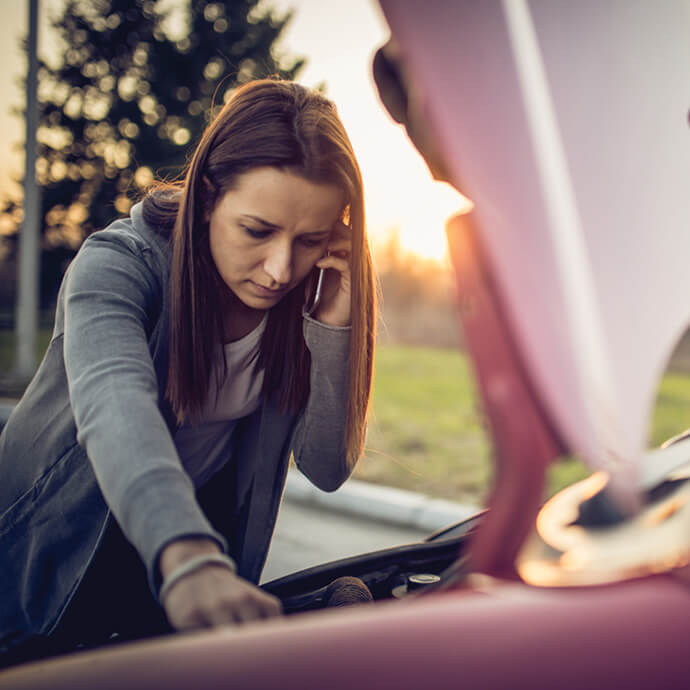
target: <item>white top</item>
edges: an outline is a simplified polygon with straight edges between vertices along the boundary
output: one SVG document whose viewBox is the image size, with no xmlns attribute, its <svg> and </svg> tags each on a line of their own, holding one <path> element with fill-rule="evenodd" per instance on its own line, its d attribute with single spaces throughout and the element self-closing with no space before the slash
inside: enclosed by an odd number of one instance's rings
<svg viewBox="0 0 690 690">
<path fill-rule="evenodd" d="M 202 408 L 199 424 L 184 423 L 178 430 L 174 439 L 181 462 L 197 487 L 201 486 L 222 467 L 231 454 L 233 431 L 237 420 L 251 414 L 259 406 L 264 370 L 257 371 L 255 365 L 259 350 L 261 337 L 265 329 L 267 317 L 265 316 L 257 327 L 241 339 L 218 348 L 217 356 L 208 397 Z M 227 375 L 221 388 L 216 395 L 215 372 L 222 374 L 222 359 L 224 355 L 227 368 Z"/>
</svg>

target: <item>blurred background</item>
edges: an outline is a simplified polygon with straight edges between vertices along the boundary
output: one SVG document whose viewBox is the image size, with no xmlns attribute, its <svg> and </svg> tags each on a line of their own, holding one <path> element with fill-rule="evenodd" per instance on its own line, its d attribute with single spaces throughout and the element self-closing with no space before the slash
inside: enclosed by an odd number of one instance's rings
<svg viewBox="0 0 690 690">
<path fill-rule="evenodd" d="M 29 217 L 24 204 L 26 109 L 31 88 L 27 88 L 30 2 L 38 9 L 36 105 L 29 109 L 38 113 L 35 177 L 39 193 L 32 205 L 39 237 L 35 270 L 37 335 L 32 354 L 38 361 L 48 341 L 57 291 L 63 272 L 85 237 L 126 213 L 154 178 L 175 178 L 213 112 L 236 84 L 275 73 L 323 90 L 336 103 L 359 159 L 364 179 L 369 234 L 372 239 L 383 299 L 373 405 L 366 455 L 356 471 L 360 479 L 481 505 L 490 480 L 490 447 L 474 391 L 471 367 L 464 355 L 456 316 L 453 278 L 446 253 L 444 222 L 449 215 L 467 207 L 467 200 L 443 183 L 435 183 L 402 129 L 389 118 L 379 102 L 371 75 L 372 55 L 389 34 L 377 4 L 369 0 L 326 1 L 318 0 L 0 0 L 0 94 L 0 398 L 16 399 L 27 383 L 27 373 L 16 365 L 22 342 L 18 337 L 19 236 Z M 651 446 L 688 427 L 690 350 L 683 342 L 660 385 L 657 409 L 649 433 Z M 579 463 L 569 458 L 553 468 L 549 493 L 585 474 Z"/>
</svg>

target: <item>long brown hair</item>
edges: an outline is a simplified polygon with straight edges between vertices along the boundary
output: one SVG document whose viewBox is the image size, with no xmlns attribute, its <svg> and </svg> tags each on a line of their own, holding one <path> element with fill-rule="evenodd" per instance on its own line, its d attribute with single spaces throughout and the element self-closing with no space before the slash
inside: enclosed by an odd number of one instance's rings
<svg viewBox="0 0 690 690">
<path fill-rule="evenodd" d="M 345 191 L 346 203 L 342 220 L 351 230 L 352 323 L 347 404 L 346 439 L 348 457 L 355 458 L 361 454 L 372 379 L 376 318 L 376 294 L 372 262 L 366 234 L 361 174 L 352 147 L 332 101 L 291 81 L 257 80 L 238 88 L 206 129 L 179 184 L 159 184 L 150 191 L 144 202 L 144 218 L 150 226 L 172 229 L 172 260 L 170 280 L 170 357 L 166 395 L 179 421 L 197 418 L 209 392 L 215 350 L 222 341 L 223 319 L 215 299 L 224 286 L 210 254 L 208 216 L 222 196 L 236 184 L 238 176 L 260 166 L 273 166 L 318 183 L 335 184 Z M 302 334 L 303 285 L 298 285 L 270 310 L 256 365 L 264 369 L 263 395 L 285 412 L 297 413 L 304 408 L 309 394 L 310 355 Z"/>
</svg>

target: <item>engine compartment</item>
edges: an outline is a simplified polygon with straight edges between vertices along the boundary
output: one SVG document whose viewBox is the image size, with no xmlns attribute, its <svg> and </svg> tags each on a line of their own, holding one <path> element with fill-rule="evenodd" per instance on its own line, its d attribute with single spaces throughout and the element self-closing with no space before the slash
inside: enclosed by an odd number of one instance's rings
<svg viewBox="0 0 690 690">
<path fill-rule="evenodd" d="M 426 541 L 403 545 L 335 561 L 291 574 L 263 584 L 261 588 L 282 600 L 284 613 L 288 615 L 323 608 L 328 604 L 329 586 L 342 577 L 358 578 L 368 589 L 374 601 L 403 597 L 426 588 L 441 586 L 457 573 L 457 565 L 464 555 L 468 540 L 481 518 L 480 514 L 432 535 Z"/>
</svg>

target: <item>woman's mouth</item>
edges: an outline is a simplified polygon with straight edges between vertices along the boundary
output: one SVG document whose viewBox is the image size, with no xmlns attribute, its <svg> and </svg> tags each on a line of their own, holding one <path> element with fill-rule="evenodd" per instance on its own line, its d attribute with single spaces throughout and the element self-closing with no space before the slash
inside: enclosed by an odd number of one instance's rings
<svg viewBox="0 0 690 690">
<path fill-rule="evenodd" d="M 273 298 L 282 296 L 286 292 L 287 288 L 283 287 L 273 289 L 254 282 L 250 281 L 251 286 L 256 294 L 263 297 L 269 297 Z"/>
</svg>

